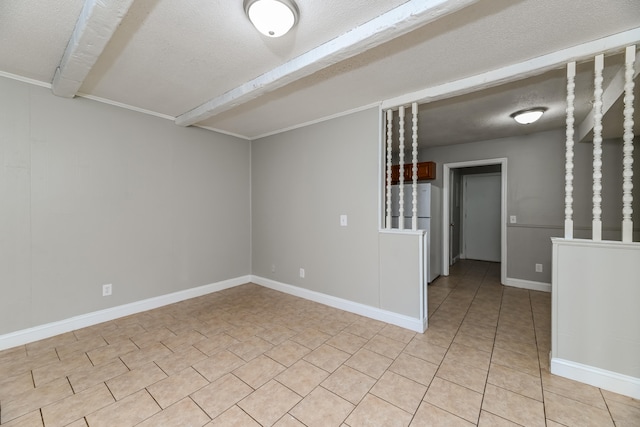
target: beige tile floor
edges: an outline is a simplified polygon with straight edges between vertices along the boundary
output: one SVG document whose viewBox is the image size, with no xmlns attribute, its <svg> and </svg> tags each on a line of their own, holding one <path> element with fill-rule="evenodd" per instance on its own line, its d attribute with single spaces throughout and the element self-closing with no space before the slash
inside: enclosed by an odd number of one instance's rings
<svg viewBox="0 0 640 427">
<path fill-rule="evenodd" d="M 550 344 L 550 294 L 500 286 L 497 264 L 468 261 L 455 264 L 448 278 L 440 278 L 429 287 L 429 329 L 424 335 L 249 284 L 0 352 L 0 423 L 4 426 L 284 426 L 563 426 L 640 426 L 640 401 L 550 375 L 548 364 Z"/>
</svg>

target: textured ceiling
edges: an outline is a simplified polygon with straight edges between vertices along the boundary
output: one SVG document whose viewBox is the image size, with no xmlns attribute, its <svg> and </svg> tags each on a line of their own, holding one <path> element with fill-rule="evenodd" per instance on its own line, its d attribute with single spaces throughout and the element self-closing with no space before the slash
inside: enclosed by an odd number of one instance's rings
<svg viewBox="0 0 640 427">
<path fill-rule="evenodd" d="M 252 139 L 426 88 L 499 68 L 634 28 L 640 24 L 640 2 L 636 0 L 582 0 L 577 8 L 575 2 L 551 0 L 481 0 L 405 34 L 321 69 L 201 121 L 197 125 Z M 80 88 L 80 93 L 173 118 L 250 81 L 404 4 L 407 0 L 297 0 L 301 16 L 298 25 L 281 39 L 263 37 L 251 26 L 243 12 L 242 0 L 139 0 L 134 2 Z M 438 129 L 425 126 L 425 137 L 440 144 L 495 137 L 525 130 L 512 128 L 512 122 L 495 119 L 532 103 L 544 104 L 550 108 L 548 126 L 562 124 L 564 89 L 564 77 L 561 71 L 533 78 L 527 81 L 423 106 L 421 121 L 439 123 Z M 0 72 L 50 84 L 84 5 L 83 0 L 39 1 L 1 0 L 0 5 Z"/>
</svg>

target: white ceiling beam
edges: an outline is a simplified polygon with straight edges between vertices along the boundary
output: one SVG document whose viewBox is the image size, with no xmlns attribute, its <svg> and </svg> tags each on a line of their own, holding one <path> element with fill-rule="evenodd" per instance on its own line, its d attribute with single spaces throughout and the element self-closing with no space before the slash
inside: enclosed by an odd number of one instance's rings
<svg viewBox="0 0 640 427">
<path fill-rule="evenodd" d="M 539 75 L 552 70 L 565 67 L 568 62 L 585 60 L 601 53 L 609 53 L 622 50 L 627 46 L 640 42 L 640 26 L 630 30 L 538 57 L 522 62 L 510 65 L 480 74 L 405 94 L 382 102 L 380 107 L 384 110 L 396 108 L 401 105 L 407 105 L 413 102 L 426 103 L 466 94 Z"/>
<path fill-rule="evenodd" d="M 603 91 L 602 99 L 603 103 L 602 108 L 603 117 L 619 98 L 624 94 L 625 80 L 625 66 L 623 63 L 619 68 L 614 77 Z M 594 111 L 592 109 L 578 127 L 575 140 L 581 143 L 594 128 Z M 634 73 L 633 78 L 635 79 L 638 75 L 640 71 L 640 51 L 636 55 L 634 66 Z"/>
<path fill-rule="evenodd" d="M 70 98 L 75 96 L 89 73 L 130 8 L 134 0 L 86 0 L 59 65 L 56 70 L 52 83 L 52 90 L 55 95 Z"/>
<path fill-rule="evenodd" d="M 189 126 L 214 116 L 302 78 L 401 36 L 429 23 L 478 1 L 479 0 L 411 0 L 406 3 L 311 50 L 221 95 L 208 101 L 196 108 L 177 117 L 175 123 L 182 126 Z"/>
</svg>

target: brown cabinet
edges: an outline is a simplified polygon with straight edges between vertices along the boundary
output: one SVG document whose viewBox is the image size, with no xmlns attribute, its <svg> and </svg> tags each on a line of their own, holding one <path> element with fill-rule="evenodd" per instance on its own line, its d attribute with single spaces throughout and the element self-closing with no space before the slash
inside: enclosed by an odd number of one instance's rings
<svg viewBox="0 0 640 427">
<path fill-rule="evenodd" d="M 418 181 L 432 180 L 436 178 L 436 166 L 435 162 L 421 162 L 417 164 L 418 169 L 417 172 L 417 177 Z M 413 179 L 413 170 L 412 172 L 413 165 L 409 163 L 404 165 L 404 181 L 409 184 Z M 400 165 L 392 165 L 392 184 L 397 184 L 399 181 L 399 177 Z"/>
</svg>

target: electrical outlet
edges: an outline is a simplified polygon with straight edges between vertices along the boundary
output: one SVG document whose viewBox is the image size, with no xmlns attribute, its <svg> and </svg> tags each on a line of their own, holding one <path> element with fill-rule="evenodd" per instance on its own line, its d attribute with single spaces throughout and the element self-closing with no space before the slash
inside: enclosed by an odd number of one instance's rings
<svg viewBox="0 0 640 427">
<path fill-rule="evenodd" d="M 515 224 L 513 223 L 517 223 L 517 217 L 515 215 L 511 215 L 510 218 L 510 223 Z"/>
<path fill-rule="evenodd" d="M 276 268 L 275 264 L 272 264 L 271 268 L 271 272 L 274 273 L 275 273 L 276 269 Z"/>
<path fill-rule="evenodd" d="M 299 273 L 299 274 L 301 278 L 305 278 L 305 272 L 304 268 L 300 268 Z"/>
<path fill-rule="evenodd" d="M 340 224 L 342 227 L 346 227 L 348 223 L 347 219 L 347 215 L 343 214 L 341 215 L 340 216 Z"/>
<path fill-rule="evenodd" d="M 112 295 L 112 284 L 104 284 L 102 287 L 102 295 L 104 296 L 108 296 Z"/>
<path fill-rule="evenodd" d="M 535 271 L 538 272 L 543 272 L 543 265 L 541 264 L 535 264 Z"/>
</svg>

